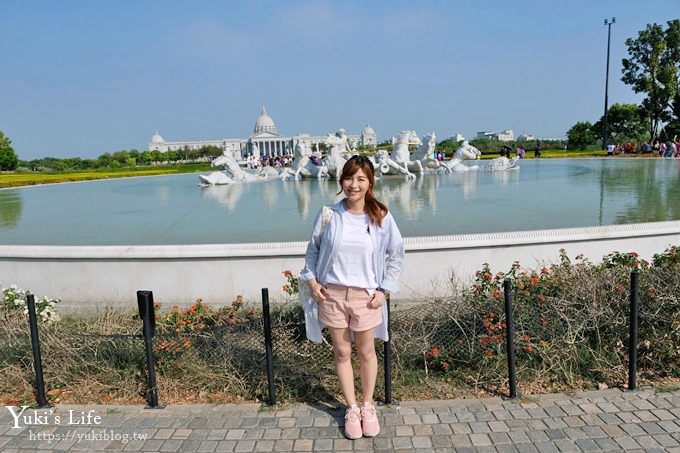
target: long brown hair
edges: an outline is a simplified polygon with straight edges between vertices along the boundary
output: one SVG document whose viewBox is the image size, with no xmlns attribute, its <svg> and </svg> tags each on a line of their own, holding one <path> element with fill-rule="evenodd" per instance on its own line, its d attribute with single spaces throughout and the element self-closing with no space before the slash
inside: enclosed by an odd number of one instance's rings
<svg viewBox="0 0 680 453">
<path fill-rule="evenodd" d="M 377 200 L 373 192 L 373 188 L 375 180 L 375 173 L 373 164 L 368 157 L 358 155 L 354 155 L 347 161 L 343 167 L 342 173 L 339 182 L 341 189 L 338 194 L 342 193 L 342 183 L 345 179 L 354 175 L 357 171 L 362 170 L 367 177 L 369 182 L 369 187 L 365 196 L 365 209 L 369 217 L 370 223 L 376 224 L 381 227 L 382 219 L 386 216 L 388 209 L 384 204 Z"/>
</svg>

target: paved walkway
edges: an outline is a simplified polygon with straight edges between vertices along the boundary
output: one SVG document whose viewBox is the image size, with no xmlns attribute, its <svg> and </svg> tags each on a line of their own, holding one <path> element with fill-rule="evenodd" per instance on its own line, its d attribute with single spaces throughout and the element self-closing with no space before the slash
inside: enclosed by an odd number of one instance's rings
<svg viewBox="0 0 680 453">
<path fill-rule="evenodd" d="M 81 406 L 59 405 L 52 409 L 26 410 L 18 417 L 19 409 L 3 408 L 0 417 L 0 451 L 5 452 L 50 451 L 249 452 L 264 451 L 374 451 L 495 452 L 580 452 L 613 451 L 680 452 L 680 392 L 657 393 L 647 390 L 632 392 L 607 390 L 573 395 L 557 394 L 511 400 L 497 398 L 408 402 L 378 409 L 383 428 L 378 437 L 349 441 L 342 436 L 343 410 L 333 407 L 295 405 L 272 408 L 255 404 L 233 405 L 175 405 L 160 409 L 148 409 L 138 406 Z"/>
</svg>

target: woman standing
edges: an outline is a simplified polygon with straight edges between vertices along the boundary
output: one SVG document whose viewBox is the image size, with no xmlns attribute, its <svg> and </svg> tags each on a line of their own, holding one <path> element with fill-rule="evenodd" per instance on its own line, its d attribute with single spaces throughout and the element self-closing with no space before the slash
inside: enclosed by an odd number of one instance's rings
<svg viewBox="0 0 680 453">
<path fill-rule="evenodd" d="M 312 298 L 318 305 L 318 324 L 329 329 L 333 347 L 336 372 L 347 407 L 345 418 L 345 435 L 351 439 L 376 436 L 380 429 L 373 398 L 378 369 L 374 341 L 375 336 L 387 341 L 387 312 L 385 302 L 391 292 L 398 292 L 403 265 L 404 251 L 403 241 L 395 221 L 384 204 L 376 200 L 373 189 L 375 179 L 373 163 L 367 157 L 354 155 L 344 165 L 339 182 L 345 198 L 334 205 L 323 209 L 317 216 L 305 258 L 305 267 L 301 278 L 307 282 Z M 352 362 L 352 341 L 354 341 L 359 359 L 362 403 L 359 407 L 355 395 Z M 307 322 L 314 322 L 308 315 Z"/>
</svg>

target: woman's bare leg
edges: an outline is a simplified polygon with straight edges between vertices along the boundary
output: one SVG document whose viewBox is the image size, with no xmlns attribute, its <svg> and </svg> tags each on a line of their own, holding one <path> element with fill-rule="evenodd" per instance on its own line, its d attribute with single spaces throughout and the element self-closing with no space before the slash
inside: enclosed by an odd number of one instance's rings
<svg viewBox="0 0 680 453">
<path fill-rule="evenodd" d="M 377 366 L 377 358 L 375 350 L 374 333 L 374 328 L 361 332 L 355 332 L 355 341 L 360 363 L 360 374 L 362 389 L 362 401 L 372 403 L 375 389 L 378 370 Z"/>
<path fill-rule="evenodd" d="M 333 347 L 336 372 L 342 392 L 348 407 L 356 404 L 356 399 L 354 385 L 354 378 L 351 360 L 352 348 L 350 332 L 349 328 L 329 328 Z"/>
</svg>

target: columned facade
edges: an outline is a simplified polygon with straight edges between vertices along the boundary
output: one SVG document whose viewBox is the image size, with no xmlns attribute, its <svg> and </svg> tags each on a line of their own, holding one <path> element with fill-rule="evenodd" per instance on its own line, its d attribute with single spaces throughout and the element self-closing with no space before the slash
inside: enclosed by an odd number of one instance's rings
<svg viewBox="0 0 680 453">
<path fill-rule="evenodd" d="M 261 157 L 275 157 L 293 153 L 296 141 L 302 141 L 308 144 L 310 149 L 319 150 L 319 145 L 325 142 L 327 135 L 318 135 L 300 134 L 286 137 L 279 135 L 276 125 L 267 112 L 265 106 L 262 106 L 261 112 L 256 121 L 252 136 L 246 139 L 235 138 L 216 140 L 190 141 L 180 141 L 168 142 L 156 131 L 148 144 L 148 151 L 154 151 L 165 152 L 186 149 L 200 149 L 207 146 L 214 146 L 222 148 L 224 154 L 229 155 L 238 160 L 244 160 L 250 156 L 257 154 Z M 361 134 L 348 135 L 348 140 L 353 148 L 357 145 L 374 146 L 378 143 L 375 132 L 368 124 Z"/>
</svg>

